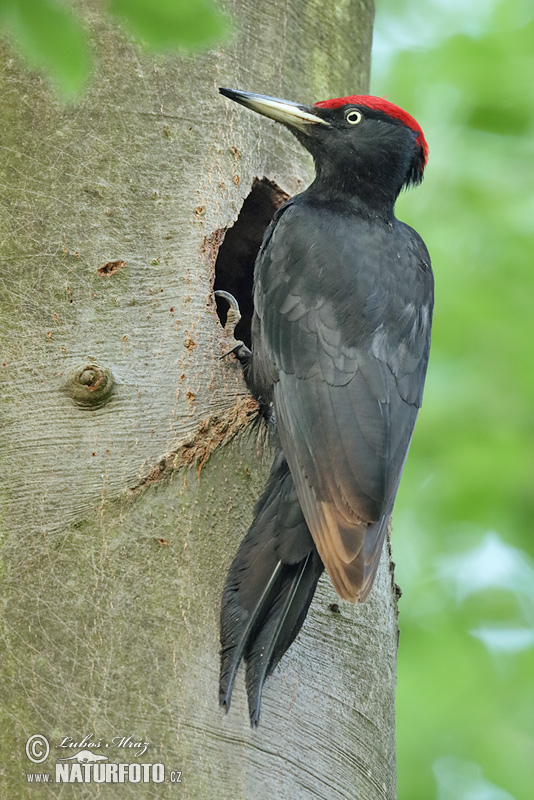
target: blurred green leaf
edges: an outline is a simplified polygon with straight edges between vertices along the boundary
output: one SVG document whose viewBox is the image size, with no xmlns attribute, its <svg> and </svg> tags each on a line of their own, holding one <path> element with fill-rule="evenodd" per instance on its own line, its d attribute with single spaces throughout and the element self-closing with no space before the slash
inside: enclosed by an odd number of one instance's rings
<svg viewBox="0 0 534 800">
<path fill-rule="evenodd" d="M 420 231 L 430 249 L 436 276 L 436 305 L 431 356 L 424 401 L 394 513 L 393 549 L 401 588 L 398 699 L 399 797 L 408 800 L 446 800 L 480 797 L 530 800 L 534 783 L 534 612 L 532 520 L 534 516 L 534 371 L 532 367 L 534 272 L 532 268 L 534 204 L 532 189 L 534 176 L 534 9 L 531 0 L 401 0 L 378 0 L 377 51 L 383 62 L 375 65 L 372 91 L 402 105 L 420 121 L 430 146 L 430 159 L 423 187 L 400 197 L 396 214 Z"/>
<path fill-rule="evenodd" d="M 109 10 L 121 19 L 134 35 L 140 39 L 148 48 L 155 50 L 162 50 L 174 48 L 194 49 L 211 44 L 228 32 L 228 20 L 214 4 L 211 0 L 140 0 L 109 0 Z"/>
<path fill-rule="evenodd" d="M 71 97 L 80 93 L 89 78 L 91 66 L 91 54 L 87 32 L 72 11 L 59 0 L 0 0 L 0 29 L 4 30 L 15 48 L 32 68 L 49 76 L 64 96 Z M 221 12 L 212 0 L 110 0 L 104 7 L 142 43 L 151 50 L 166 51 L 179 49 L 191 51 L 208 46 L 227 35 L 230 28 L 229 18 Z"/>
<path fill-rule="evenodd" d="M 467 118 L 467 123 L 470 127 L 485 131 L 502 135 L 522 135 L 528 132 L 530 124 L 530 120 L 528 108 L 521 108 L 512 105 L 505 101 L 499 104 L 499 108 L 496 110 L 494 102 L 487 104 L 480 103 L 475 106 Z"/>
<path fill-rule="evenodd" d="M 12 43 L 33 69 L 46 71 L 64 95 L 71 96 L 79 92 L 83 87 L 89 75 L 91 61 L 86 32 L 69 9 L 54 0 L 0 0 L 0 23 L 6 30 Z"/>
</svg>

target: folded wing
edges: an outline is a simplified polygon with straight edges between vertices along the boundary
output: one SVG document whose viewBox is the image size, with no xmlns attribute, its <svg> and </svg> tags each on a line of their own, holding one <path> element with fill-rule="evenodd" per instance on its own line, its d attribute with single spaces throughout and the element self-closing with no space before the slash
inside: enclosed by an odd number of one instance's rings
<svg viewBox="0 0 534 800">
<path fill-rule="evenodd" d="M 282 214 L 263 249 L 257 266 L 255 305 L 262 336 L 254 357 L 276 376 L 273 401 L 281 443 L 292 474 L 301 507 L 319 553 L 339 595 L 352 601 L 364 599 L 371 587 L 420 404 L 428 356 L 432 302 L 432 281 L 421 239 L 404 225 L 391 237 L 391 247 L 401 252 L 395 262 L 398 272 L 392 275 L 387 263 L 373 262 L 373 252 L 389 253 L 387 237 L 379 248 L 367 246 L 365 224 L 336 231 L 322 215 L 304 237 L 298 209 L 293 206 Z M 340 262 L 332 263 L 328 245 L 329 236 L 339 236 L 345 248 L 335 247 Z M 330 271 L 336 271 L 335 292 L 329 279 Z"/>
</svg>

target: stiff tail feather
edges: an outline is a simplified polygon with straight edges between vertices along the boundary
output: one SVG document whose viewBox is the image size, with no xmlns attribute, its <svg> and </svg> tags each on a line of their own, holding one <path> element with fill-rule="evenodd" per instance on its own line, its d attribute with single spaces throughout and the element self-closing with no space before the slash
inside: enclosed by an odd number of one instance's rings
<svg viewBox="0 0 534 800">
<path fill-rule="evenodd" d="M 256 726 L 259 720 L 261 697 L 264 683 L 295 638 L 303 623 L 315 591 L 318 580 L 324 569 L 303 516 L 289 470 L 283 454 L 279 454 L 274 461 L 266 488 L 256 507 L 254 520 L 229 570 L 222 600 L 221 615 L 221 649 L 220 702 L 228 711 L 237 670 L 242 659 L 246 661 L 246 679 L 251 725 Z"/>
</svg>

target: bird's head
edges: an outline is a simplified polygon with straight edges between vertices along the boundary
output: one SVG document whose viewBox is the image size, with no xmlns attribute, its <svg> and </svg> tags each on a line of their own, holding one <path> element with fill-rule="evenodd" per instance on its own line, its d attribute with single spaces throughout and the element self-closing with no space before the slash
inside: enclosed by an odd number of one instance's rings
<svg viewBox="0 0 534 800">
<path fill-rule="evenodd" d="M 357 95 L 324 101 L 308 106 L 252 93 L 220 88 L 220 92 L 225 96 L 259 113 L 285 125 L 314 157 L 317 174 L 316 182 L 322 189 L 353 194 L 371 207 L 392 207 L 401 189 L 421 183 L 428 156 L 428 148 L 422 129 L 413 117 L 398 106 L 384 99 L 365 95 Z"/>
</svg>

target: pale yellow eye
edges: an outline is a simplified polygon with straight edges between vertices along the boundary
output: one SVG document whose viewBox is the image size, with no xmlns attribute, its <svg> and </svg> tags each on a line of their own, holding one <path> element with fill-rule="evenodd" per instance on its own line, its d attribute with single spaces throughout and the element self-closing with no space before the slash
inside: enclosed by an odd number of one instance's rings
<svg viewBox="0 0 534 800">
<path fill-rule="evenodd" d="M 354 125 L 359 124 L 362 118 L 362 114 L 357 110 L 352 110 L 345 113 L 345 119 L 349 124 Z"/>
</svg>

